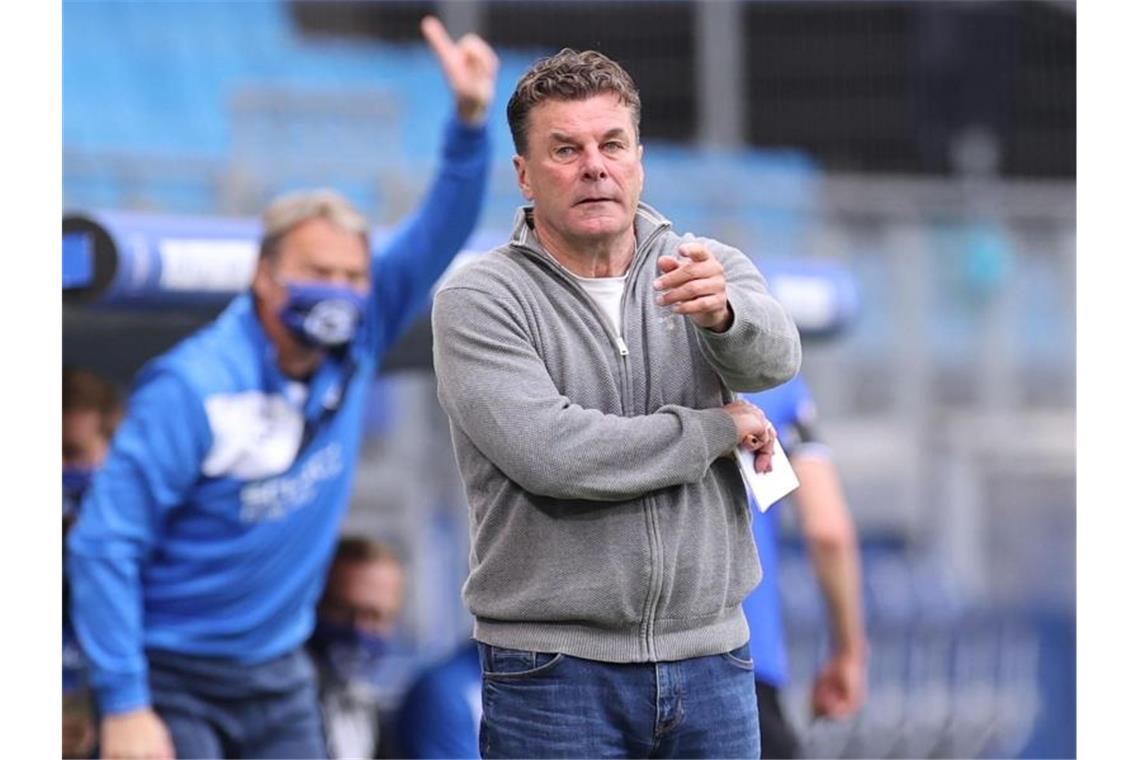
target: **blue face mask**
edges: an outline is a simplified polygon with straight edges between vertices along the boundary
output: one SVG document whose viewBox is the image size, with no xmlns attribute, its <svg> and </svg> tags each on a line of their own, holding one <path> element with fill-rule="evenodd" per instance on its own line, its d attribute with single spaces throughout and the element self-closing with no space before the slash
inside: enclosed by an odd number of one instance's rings
<svg viewBox="0 0 1140 760">
<path fill-rule="evenodd" d="M 349 342 L 354 335 L 362 318 L 366 297 L 351 287 L 319 283 L 284 282 L 289 297 L 278 313 L 284 325 L 301 341 L 309 345 L 330 348 L 341 346 Z"/>
<path fill-rule="evenodd" d="M 80 503 L 92 480 L 94 473 L 94 469 L 88 467 L 70 466 L 64 466 L 62 473 L 63 503 L 63 517 L 67 518 L 76 514 Z"/>
<path fill-rule="evenodd" d="M 323 666 L 331 670 L 335 677 L 342 682 L 373 682 L 385 660 L 393 648 L 391 639 L 386 636 L 364 632 L 351 625 L 331 622 L 318 617 L 314 630 L 308 644 L 310 650 Z"/>
</svg>

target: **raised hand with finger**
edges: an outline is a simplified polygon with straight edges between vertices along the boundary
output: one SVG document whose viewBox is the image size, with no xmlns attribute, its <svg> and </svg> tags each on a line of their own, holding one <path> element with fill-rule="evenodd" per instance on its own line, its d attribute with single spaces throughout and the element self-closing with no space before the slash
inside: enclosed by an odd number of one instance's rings
<svg viewBox="0 0 1140 760">
<path fill-rule="evenodd" d="M 694 241 L 681 244 L 678 248 L 680 259 L 662 255 L 657 262 L 662 275 L 655 280 L 654 287 L 662 293 L 657 297 L 657 303 L 689 318 L 700 327 L 719 333 L 728 329 L 732 322 L 732 311 L 728 302 L 723 264 L 702 244 Z"/>
<path fill-rule="evenodd" d="M 458 41 L 453 41 L 442 23 L 433 16 L 425 16 L 421 23 L 421 31 L 437 57 L 449 85 L 455 96 L 460 119 L 471 125 L 479 125 L 485 120 L 487 109 L 493 97 L 495 80 L 499 65 L 498 58 L 490 46 L 479 36 L 471 33 L 463 35 Z"/>
</svg>

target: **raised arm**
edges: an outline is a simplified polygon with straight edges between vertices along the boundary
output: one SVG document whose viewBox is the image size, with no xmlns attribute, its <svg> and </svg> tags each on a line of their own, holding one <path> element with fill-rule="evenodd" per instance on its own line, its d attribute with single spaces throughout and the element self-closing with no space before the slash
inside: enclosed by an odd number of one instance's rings
<svg viewBox="0 0 1140 760">
<path fill-rule="evenodd" d="M 455 97 L 456 111 L 446 126 L 440 166 L 418 210 L 401 225 L 382 251 L 373 260 L 372 272 L 375 294 L 371 307 L 382 329 L 378 331 L 383 347 L 402 333 L 425 304 L 430 290 L 475 228 L 485 196 L 490 152 L 485 120 L 487 108 L 493 97 L 498 61 L 496 55 L 482 39 L 470 34 L 453 43 L 440 21 L 428 16 L 422 23 L 423 34 L 437 56 L 442 70 Z"/>
<path fill-rule="evenodd" d="M 434 357 L 441 403 L 453 422 L 487 458 L 524 489 L 534 494 L 558 498 L 615 501 L 634 498 L 650 491 L 702 479 L 713 460 L 729 452 L 744 435 L 725 408 L 694 409 L 666 405 L 653 414 L 629 418 L 584 408 L 558 392 L 524 327 L 511 317 L 510 310 L 483 291 L 449 286 L 436 295 L 433 311 Z M 768 423 L 761 417 L 754 423 L 757 430 Z"/>
</svg>

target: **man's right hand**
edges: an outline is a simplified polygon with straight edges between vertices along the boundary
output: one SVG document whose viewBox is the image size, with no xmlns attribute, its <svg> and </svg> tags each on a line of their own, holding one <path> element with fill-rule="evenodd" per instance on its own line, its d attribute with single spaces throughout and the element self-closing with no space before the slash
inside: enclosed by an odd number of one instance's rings
<svg viewBox="0 0 1140 760">
<path fill-rule="evenodd" d="M 763 411 L 746 400 L 739 399 L 728 404 L 724 407 L 735 423 L 737 431 L 737 444 L 755 453 L 755 464 L 757 472 L 764 473 L 770 472 L 772 468 L 772 459 L 776 437 L 776 430 L 767 419 Z"/>
<path fill-rule="evenodd" d="M 466 34 L 457 42 L 453 42 L 442 23 L 433 16 L 426 16 L 421 22 L 421 31 L 439 60 L 448 83 L 456 98 L 457 109 L 461 119 L 472 126 L 485 122 L 487 109 L 493 98 L 495 81 L 499 65 L 497 56 L 489 45 L 476 34 Z"/>
<path fill-rule="evenodd" d="M 100 752 L 103 759 L 156 760 L 174 760 L 175 756 L 174 748 L 167 727 L 155 712 L 150 708 L 143 708 L 129 712 L 102 718 Z"/>
</svg>

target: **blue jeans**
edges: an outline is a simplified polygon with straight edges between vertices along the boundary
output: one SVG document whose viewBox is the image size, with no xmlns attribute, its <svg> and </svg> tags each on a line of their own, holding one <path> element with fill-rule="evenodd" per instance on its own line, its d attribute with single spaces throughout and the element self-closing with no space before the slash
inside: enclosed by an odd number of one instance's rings
<svg viewBox="0 0 1140 760">
<path fill-rule="evenodd" d="M 725 654 L 696 657 L 674 662 L 615 664 L 582 659 L 559 653 L 540 653 L 478 644 L 483 672 L 483 716 L 480 728 L 480 751 L 483 758 L 680 758 L 758 758 L 761 752 L 752 660 L 748 644 Z"/>
<path fill-rule="evenodd" d="M 153 707 L 169 729 L 177 758 L 327 758 L 327 752 L 318 700 L 314 669 L 307 655 L 300 649 L 264 663 L 250 665 L 224 660 L 188 656 L 169 652 L 147 651 Z"/>
</svg>

